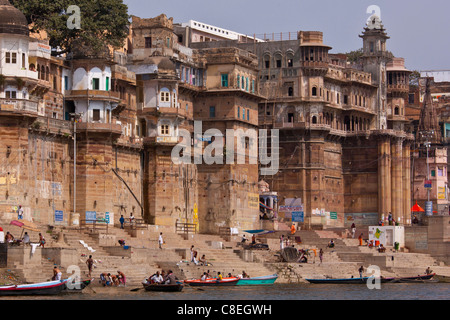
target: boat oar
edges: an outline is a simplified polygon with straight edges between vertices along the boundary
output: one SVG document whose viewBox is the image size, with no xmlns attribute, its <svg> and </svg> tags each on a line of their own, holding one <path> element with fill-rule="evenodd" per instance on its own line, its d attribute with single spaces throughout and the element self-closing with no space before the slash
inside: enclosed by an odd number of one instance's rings
<svg viewBox="0 0 450 320">
<path fill-rule="evenodd" d="M 185 287 L 191 288 L 195 290 L 201 291 L 205 291 L 205 290 L 201 288 L 195 287 L 188 285 L 185 284 Z"/>
<path fill-rule="evenodd" d="M 135 292 L 140 290 L 144 288 L 142 287 L 138 287 L 140 288 L 135 288 L 130 290 L 131 292 Z"/>
</svg>

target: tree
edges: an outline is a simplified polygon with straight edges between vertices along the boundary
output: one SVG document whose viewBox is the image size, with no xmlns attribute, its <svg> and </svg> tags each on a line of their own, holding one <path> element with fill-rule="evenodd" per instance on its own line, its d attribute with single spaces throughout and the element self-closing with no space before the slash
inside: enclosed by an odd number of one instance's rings
<svg viewBox="0 0 450 320">
<path fill-rule="evenodd" d="M 54 0 L 50 1 L 46 0 L 9 0 L 13 5 L 24 13 L 30 25 L 31 32 L 45 31 L 48 36 L 50 45 L 54 50 L 51 55 L 60 55 L 72 51 L 72 49 L 80 44 L 88 45 L 94 54 L 104 50 L 105 46 L 110 46 L 116 48 L 121 47 L 128 34 L 129 18 L 127 5 L 123 4 L 123 0 Z M 80 29 L 72 28 L 68 27 L 67 22 L 72 16 L 74 12 L 67 12 L 68 8 L 73 5 L 80 7 Z"/>
<path fill-rule="evenodd" d="M 356 63 L 363 55 L 363 50 L 361 47 L 360 49 L 348 52 L 344 54 L 347 55 L 347 61 L 352 63 Z"/>
<path fill-rule="evenodd" d="M 421 76 L 419 71 L 415 70 L 409 74 L 409 83 L 410 87 L 418 87 L 419 83 L 419 79 Z"/>
</svg>

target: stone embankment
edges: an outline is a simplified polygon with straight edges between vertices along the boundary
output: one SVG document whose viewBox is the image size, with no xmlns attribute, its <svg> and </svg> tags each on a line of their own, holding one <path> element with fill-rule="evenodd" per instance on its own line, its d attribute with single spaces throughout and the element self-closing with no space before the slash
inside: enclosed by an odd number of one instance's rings
<svg viewBox="0 0 450 320">
<path fill-rule="evenodd" d="M 126 274 L 128 285 L 136 286 L 149 276 L 158 270 L 172 270 L 181 279 L 198 278 L 204 272 L 209 271 L 213 276 L 218 273 L 238 275 L 243 271 L 254 277 L 277 273 L 279 277 L 276 283 L 305 283 L 307 278 L 336 278 L 357 277 L 359 267 L 379 266 L 382 276 L 407 276 L 423 274 L 426 268 L 430 267 L 437 273 L 450 276 L 450 268 L 435 260 L 429 255 L 394 251 L 389 249 L 384 254 L 360 245 L 357 239 L 343 238 L 332 231 L 297 231 L 295 235 L 290 235 L 288 231 L 281 231 L 258 237 L 258 243 L 267 244 L 269 250 L 244 250 L 243 246 L 239 245 L 240 237 L 232 237 L 226 240 L 217 235 L 190 234 L 186 235 L 175 234 L 171 228 L 157 226 L 147 226 L 146 228 L 134 230 L 111 227 L 98 233 L 92 230 L 63 227 L 55 227 L 49 232 L 44 232 L 47 242 L 44 248 L 38 247 L 31 255 L 31 247 L 15 246 L 9 248 L 8 263 L 3 272 L 8 275 L 10 283 L 19 282 L 36 282 L 49 280 L 52 276 L 53 265 L 58 265 L 65 277 L 78 271 L 82 278 L 87 278 L 87 269 L 86 261 L 91 254 L 95 262 L 92 277 L 98 279 L 101 272 L 116 274 L 119 270 Z M 290 237 L 290 245 L 298 249 L 309 250 L 310 255 L 307 263 L 281 261 L 279 238 L 281 234 Z M 192 245 L 198 253 L 198 258 L 205 255 L 208 265 L 204 266 L 190 262 L 190 249 Z M 15 226 L 1 225 L 5 231 L 9 231 L 18 237 L 23 231 Z M 158 246 L 158 238 L 161 232 L 165 243 L 160 250 Z M 38 233 L 31 231 L 31 242 L 38 242 Z M 335 248 L 327 248 L 327 244 L 332 238 L 336 244 Z M 324 251 L 322 263 L 318 255 L 320 248 Z M 125 240 L 125 246 L 120 246 L 118 240 Z M 100 285 L 95 280 L 93 286 Z"/>
</svg>

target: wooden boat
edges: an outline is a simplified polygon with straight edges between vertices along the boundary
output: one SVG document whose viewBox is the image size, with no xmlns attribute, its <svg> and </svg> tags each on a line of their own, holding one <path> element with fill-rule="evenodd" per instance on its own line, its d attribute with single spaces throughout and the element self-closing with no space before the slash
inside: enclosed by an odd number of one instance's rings
<svg viewBox="0 0 450 320">
<path fill-rule="evenodd" d="M 278 276 L 279 275 L 275 274 L 271 275 L 258 277 L 244 278 L 240 278 L 238 282 L 237 283 L 238 286 L 242 286 L 259 285 L 272 285 L 277 280 Z"/>
<path fill-rule="evenodd" d="M 144 289 L 147 291 L 166 292 L 181 292 L 183 288 L 183 284 L 179 283 L 175 284 L 159 284 L 155 283 L 151 284 L 147 283 L 143 283 Z"/>
<path fill-rule="evenodd" d="M 66 286 L 67 280 L 58 280 L 56 281 L 51 281 L 39 283 L 18 285 L 0 286 L 0 296 L 8 296 L 31 295 L 56 295 L 60 293 L 64 290 Z"/>
<path fill-rule="evenodd" d="M 353 278 L 333 279 L 329 278 L 319 279 L 306 279 L 309 283 L 316 284 L 366 284 L 368 279 L 371 279 L 368 277 L 364 277 L 360 278 Z"/>
<path fill-rule="evenodd" d="M 357 278 L 335 279 L 306 279 L 308 282 L 318 284 L 366 284 L 368 280 L 372 282 L 372 277 L 365 277 L 361 278 Z M 418 283 L 429 282 L 433 278 L 434 274 L 428 275 L 421 275 L 410 277 L 399 277 L 387 278 L 381 277 L 380 279 L 381 283 Z"/>
<path fill-rule="evenodd" d="M 415 276 L 409 277 L 387 278 L 383 278 L 382 282 L 389 283 L 417 283 L 430 282 L 431 280 L 435 275 L 435 273 L 432 274 Z"/>
<path fill-rule="evenodd" d="M 189 285 L 192 286 L 233 286 L 237 284 L 237 283 L 240 279 L 237 277 L 226 277 L 228 278 L 223 278 L 220 281 L 216 278 L 209 278 L 205 280 L 198 279 L 184 280 L 184 283 Z"/>
<path fill-rule="evenodd" d="M 92 283 L 93 279 L 94 278 L 90 279 L 89 279 L 71 282 L 71 279 L 68 279 L 66 285 L 65 291 L 70 292 L 80 292 Z"/>
<path fill-rule="evenodd" d="M 435 275 L 434 279 L 435 278 L 437 281 L 438 279 L 438 282 L 446 283 L 450 283 L 450 277 L 448 276 L 439 275 Z"/>
</svg>

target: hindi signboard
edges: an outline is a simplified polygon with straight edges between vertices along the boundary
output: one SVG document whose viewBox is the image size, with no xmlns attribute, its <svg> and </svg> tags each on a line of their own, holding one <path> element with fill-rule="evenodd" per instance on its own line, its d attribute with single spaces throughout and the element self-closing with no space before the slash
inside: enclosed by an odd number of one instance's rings
<svg viewBox="0 0 450 320">
<path fill-rule="evenodd" d="M 59 210 L 55 210 L 54 221 L 56 222 L 60 222 L 64 221 L 63 216 L 63 211 Z"/>
</svg>

